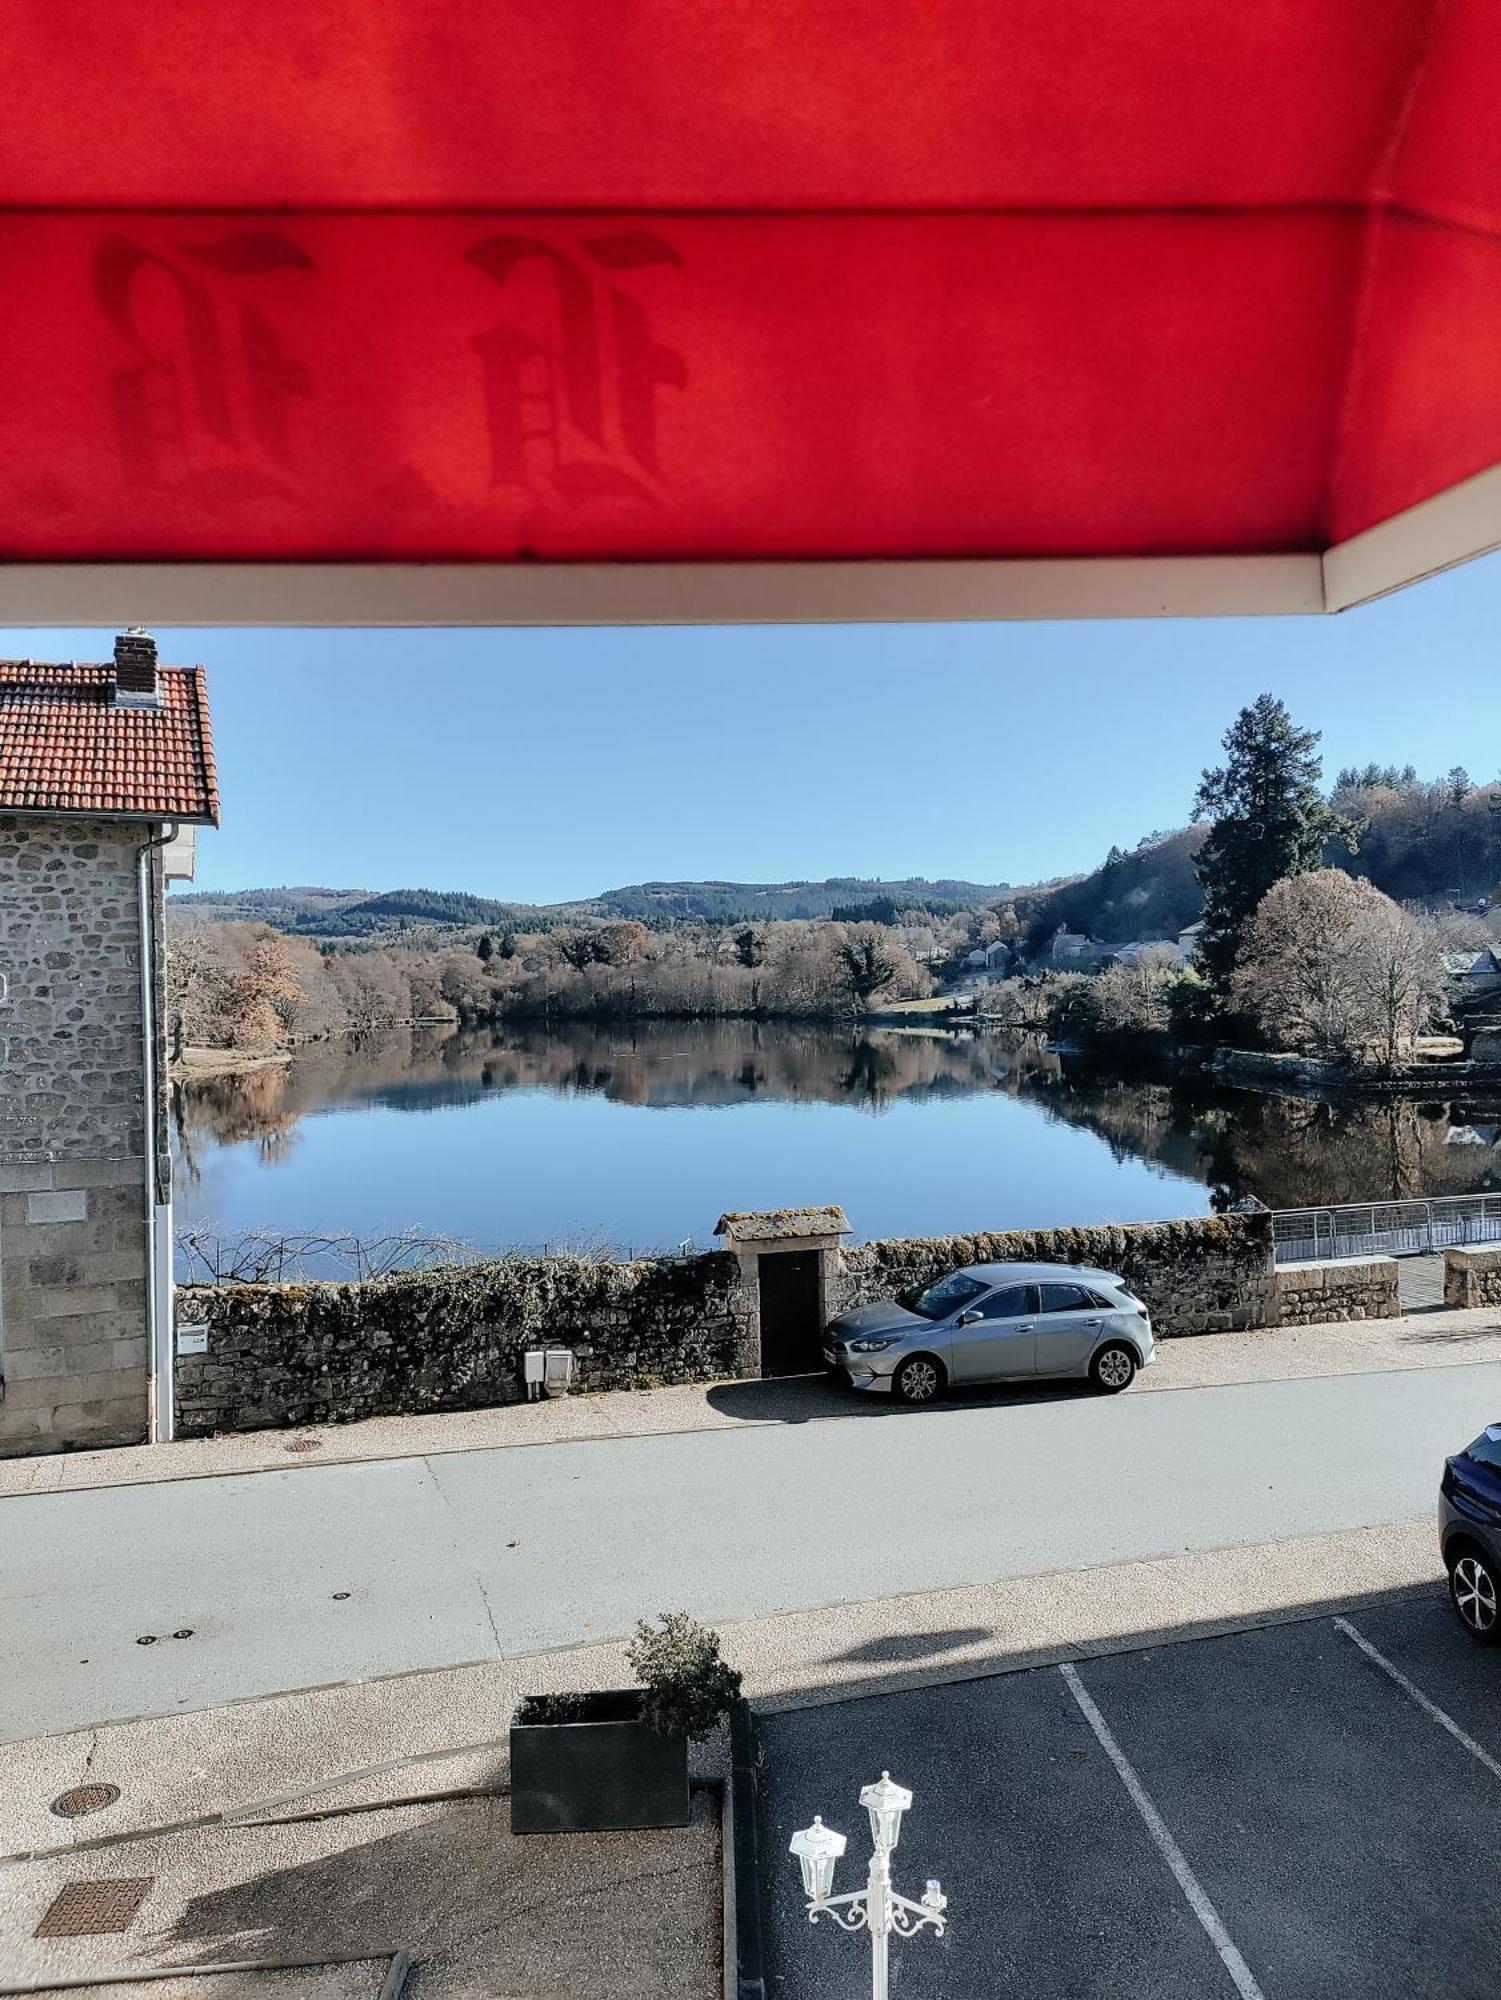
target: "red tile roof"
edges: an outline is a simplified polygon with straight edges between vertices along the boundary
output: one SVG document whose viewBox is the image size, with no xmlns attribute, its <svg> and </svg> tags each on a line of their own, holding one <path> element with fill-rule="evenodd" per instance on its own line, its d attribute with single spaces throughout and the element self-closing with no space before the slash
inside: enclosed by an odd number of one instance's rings
<svg viewBox="0 0 1501 2000">
<path fill-rule="evenodd" d="M 109 699 L 115 669 L 109 665 L 0 660 L 0 811 L 46 812 L 219 823 L 219 804 L 204 671 L 200 668 L 159 668 L 163 700 L 160 709 L 115 707 Z"/>
</svg>

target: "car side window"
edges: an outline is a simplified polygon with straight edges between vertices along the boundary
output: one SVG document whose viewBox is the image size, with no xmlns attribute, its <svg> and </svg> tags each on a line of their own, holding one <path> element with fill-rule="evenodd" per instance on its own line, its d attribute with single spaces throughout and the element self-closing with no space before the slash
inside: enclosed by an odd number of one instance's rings
<svg viewBox="0 0 1501 2000">
<path fill-rule="evenodd" d="M 1042 1313 L 1076 1311 L 1090 1309 L 1094 1303 L 1090 1295 L 1083 1288 L 1072 1284 L 1050 1283 L 1041 1285 L 1041 1309 Z"/>
<path fill-rule="evenodd" d="M 1004 1287 L 981 1302 L 977 1309 L 983 1320 L 990 1321 L 1025 1317 L 1035 1309 L 1031 1302 L 1032 1287 L 1025 1285 Z"/>
</svg>

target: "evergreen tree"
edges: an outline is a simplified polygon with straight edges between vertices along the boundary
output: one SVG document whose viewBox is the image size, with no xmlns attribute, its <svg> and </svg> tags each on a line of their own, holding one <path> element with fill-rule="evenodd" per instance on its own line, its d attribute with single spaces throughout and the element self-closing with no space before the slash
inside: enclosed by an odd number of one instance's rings
<svg viewBox="0 0 1501 2000">
<path fill-rule="evenodd" d="M 1297 728 L 1282 701 L 1265 693 L 1241 711 L 1223 739 L 1226 763 L 1204 771 L 1194 799 L 1193 818 L 1212 822 L 1195 864 L 1206 898 L 1198 961 L 1216 1000 L 1224 1005 L 1244 929 L 1266 893 L 1279 881 L 1322 866 L 1326 844 L 1337 838 L 1354 852 L 1356 826 L 1328 806 L 1318 787 L 1323 765 L 1317 754 L 1318 732 Z"/>
<path fill-rule="evenodd" d="M 495 954 L 495 941 L 489 933 L 483 933 L 479 939 L 476 948 L 476 955 L 481 963 L 489 963 Z"/>
<path fill-rule="evenodd" d="M 895 980 L 897 967 L 878 933 L 870 931 L 845 940 L 839 947 L 839 955 L 843 970 L 852 992 L 863 1004 Z"/>
</svg>

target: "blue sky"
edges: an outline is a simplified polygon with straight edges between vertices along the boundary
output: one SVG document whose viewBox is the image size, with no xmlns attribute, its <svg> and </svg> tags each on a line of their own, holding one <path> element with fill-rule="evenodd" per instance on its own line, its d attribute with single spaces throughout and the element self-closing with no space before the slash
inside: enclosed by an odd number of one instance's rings
<svg viewBox="0 0 1501 2000">
<path fill-rule="evenodd" d="M 1413 762 L 1426 776 L 1462 762 L 1478 780 L 1501 775 L 1501 563 L 1494 557 L 1339 618 L 963 626 L 459 632 L 193 630 L 159 633 L 163 658 L 209 667 L 225 824 L 200 841 L 199 888 L 297 884 L 460 888 L 516 900 L 555 901 L 642 879 L 945 875 L 1019 883 L 1094 865 L 1111 845 L 1185 822 L 1197 777 L 1240 704 L 1269 688 L 1322 735 L 1327 774 L 1346 762 Z M 0 654 L 69 659 L 106 657 L 108 635 L 79 631 L 0 631 Z"/>
</svg>

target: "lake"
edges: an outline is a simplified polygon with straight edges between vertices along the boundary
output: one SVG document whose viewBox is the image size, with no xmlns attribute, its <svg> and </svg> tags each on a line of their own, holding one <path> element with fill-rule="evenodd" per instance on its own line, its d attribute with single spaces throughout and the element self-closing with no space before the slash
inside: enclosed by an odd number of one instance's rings
<svg viewBox="0 0 1501 2000">
<path fill-rule="evenodd" d="M 841 1202 L 858 1238 L 1164 1218 L 1204 1212 L 1248 1193 L 1275 1207 L 1501 1187 L 1501 1099 L 1455 1105 L 1367 1100 L 1333 1104 L 1188 1082 L 1106 1075 L 1087 1063 L 982 1034 L 740 1022 L 400 1030 L 366 1043 L 316 1044 L 286 1066 L 175 1087 L 178 1222 L 231 1236 L 254 1230 L 383 1236 L 411 1228 L 490 1249 L 582 1245 L 625 1251 L 708 1245 L 721 1211 Z"/>
</svg>

